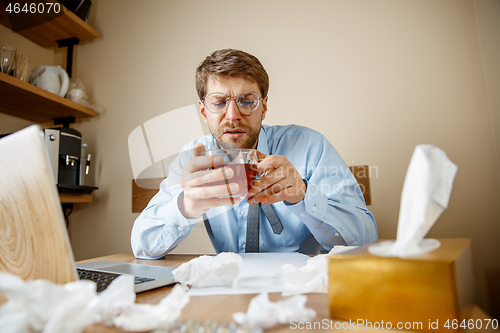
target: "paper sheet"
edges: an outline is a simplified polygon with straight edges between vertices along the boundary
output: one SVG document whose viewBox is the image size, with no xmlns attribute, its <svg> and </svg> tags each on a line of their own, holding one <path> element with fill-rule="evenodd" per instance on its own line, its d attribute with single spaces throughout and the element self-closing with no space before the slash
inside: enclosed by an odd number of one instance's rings
<svg viewBox="0 0 500 333">
<path fill-rule="evenodd" d="M 284 264 L 291 264 L 300 267 L 306 265 L 307 261 L 310 257 L 304 254 L 293 252 L 287 252 L 283 253 L 239 253 L 243 260 L 242 265 L 235 288 L 227 287 L 219 287 L 191 288 L 188 293 L 191 296 L 221 295 L 236 294 L 249 294 L 267 292 L 283 292 L 285 285 L 282 268 L 280 267 Z"/>
</svg>

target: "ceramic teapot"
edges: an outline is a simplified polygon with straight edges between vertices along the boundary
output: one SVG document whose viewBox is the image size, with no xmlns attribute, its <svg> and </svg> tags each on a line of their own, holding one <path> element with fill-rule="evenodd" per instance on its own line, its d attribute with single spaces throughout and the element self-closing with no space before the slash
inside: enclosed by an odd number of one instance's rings
<svg viewBox="0 0 500 333">
<path fill-rule="evenodd" d="M 33 72 L 38 77 L 32 83 L 36 86 L 53 93 L 63 97 L 66 95 L 68 89 L 69 81 L 68 73 L 59 66 L 36 66 Z"/>
</svg>

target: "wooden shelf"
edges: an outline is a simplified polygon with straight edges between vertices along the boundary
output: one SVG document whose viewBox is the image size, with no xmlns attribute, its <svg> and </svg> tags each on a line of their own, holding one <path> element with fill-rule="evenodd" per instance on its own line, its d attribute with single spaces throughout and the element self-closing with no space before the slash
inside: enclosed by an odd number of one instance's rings
<svg viewBox="0 0 500 333">
<path fill-rule="evenodd" d="M 0 107 L 0 112 L 33 121 L 39 123 L 50 121 L 55 118 L 70 116 L 78 118 L 95 116 L 95 111 L 72 101 L 37 87 L 19 79 L 10 76 L 0 72 Z"/>
<path fill-rule="evenodd" d="M 64 14 L 50 21 L 19 32 L 18 33 L 23 36 L 43 47 L 58 47 L 58 43 L 55 41 L 75 37 L 82 41 L 98 38 L 98 32 L 93 28 L 77 16 L 62 5 L 60 6 L 64 13 Z M 4 8 L 0 4 L 0 24 L 12 29 L 7 13 Z M 35 26 L 36 15 L 28 15 L 26 19 L 33 20 Z M 51 0 L 44 0 L 43 3 L 58 3 L 57 1 Z"/>
<path fill-rule="evenodd" d="M 77 194 L 63 193 L 59 193 L 60 202 L 63 203 L 89 203 L 93 202 L 93 196 L 89 194 Z"/>
<path fill-rule="evenodd" d="M 95 111 L 62 97 L 0 72 L 0 112 L 39 123 L 44 123 L 56 118 L 72 116 L 78 118 L 95 116 Z M 47 22 L 40 24 L 42 20 L 47 20 L 46 16 L 26 14 L 15 17 L 31 28 L 15 32 L 43 47 L 59 47 L 57 41 L 72 38 L 77 38 L 82 41 L 98 38 L 98 32 L 61 4 L 63 14 Z M 89 203 L 93 201 L 93 196 L 89 194 L 81 194 L 59 193 L 60 203 Z M 0 24 L 12 29 L 10 20 L 5 7 L 6 2 L 0 0 Z M 49 3 L 59 3 L 54 0 L 35 0 L 31 2 L 47 5 Z"/>
</svg>

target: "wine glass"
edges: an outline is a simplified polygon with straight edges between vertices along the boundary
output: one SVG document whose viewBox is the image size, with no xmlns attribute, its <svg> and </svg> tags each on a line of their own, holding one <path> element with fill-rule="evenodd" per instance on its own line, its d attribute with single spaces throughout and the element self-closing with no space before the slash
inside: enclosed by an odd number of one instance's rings
<svg viewBox="0 0 500 333">
<path fill-rule="evenodd" d="M 13 46 L 6 43 L 0 42 L 0 71 L 8 75 L 11 71 L 12 67 L 16 60 L 16 53 L 17 49 Z"/>
</svg>

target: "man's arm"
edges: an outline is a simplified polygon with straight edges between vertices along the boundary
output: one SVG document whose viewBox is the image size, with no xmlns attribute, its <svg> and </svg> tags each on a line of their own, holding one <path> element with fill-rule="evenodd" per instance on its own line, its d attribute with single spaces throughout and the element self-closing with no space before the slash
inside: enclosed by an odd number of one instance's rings
<svg viewBox="0 0 500 333">
<path fill-rule="evenodd" d="M 165 254 L 173 250 L 182 240 L 186 238 L 190 231 L 196 223 L 198 219 L 186 219 L 179 209 L 178 202 L 179 197 L 182 193 L 182 189 L 180 185 L 180 180 L 182 176 L 182 169 L 184 160 L 191 157 L 186 157 L 186 153 L 181 152 L 172 163 L 169 168 L 169 176 L 160 185 L 160 190 L 151 200 L 135 221 L 131 235 L 131 244 L 134 255 L 138 258 L 149 259 L 155 259 L 163 257 Z"/>
<path fill-rule="evenodd" d="M 293 205 L 287 205 L 292 212 L 305 224 L 320 244 L 326 249 L 330 250 L 334 245 L 360 245 L 377 240 L 377 229 L 374 217 L 366 207 L 363 201 L 356 196 L 348 195 L 348 192 L 360 191 L 358 184 L 354 184 L 347 180 L 343 184 L 339 184 L 337 189 L 345 192 L 342 194 L 336 194 L 324 195 L 313 182 L 308 182 L 308 188 L 304 200 L 297 204 Z"/>
<path fill-rule="evenodd" d="M 198 143 L 190 150 L 181 152 L 170 166 L 168 178 L 161 183 L 160 190 L 148 204 L 146 208 L 135 221 L 132 231 L 131 242 L 134 255 L 139 258 L 148 258 L 155 259 L 163 256 L 174 249 L 181 241 L 185 239 L 202 214 L 214 207 L 224 206 L 239 202 L 240 198 L 228 199 L 228 187 L 224 185 L 207 186 L 206 184 L 232 178 L 235 172 L 230 168 L 212 169 L 222 164 L 222 159 L 217 157 L 200 156 L 205 149 L 203 143 Z M 229 189 L 234 192 L 239 190 L 238 184 L 229 183 Z"/>
<path fill-rule="evenodd" d="M 249 192 L 249 202 L 261 202 L 272 203 L 283 201 L 289 208 L 308 228 L 321 245 L 327 249 L 331 249 L 336 244 L 344 242 L 349 245 L 358 245 L 377 240 L 377 230 L 375 220 L 373 216 L 366 207 L 362 193 L 356 180 L 331 144 L 320 134 L 314 141 L 302 147 L 297 147 L 301 152 L 296 151 L 291 156 L 293 163 L 283 156 L 274 155 L 265 158 L 258 166 L 265 165 L 267 174 L 261 178 Z M 302 195 L 302 185 L 306 185 L 307 191 Z M 296 177 L 299 173 L 293 164 L 299 165 L 300 177 Z M 303 198 L 296 202 L 297 198 Z"/>
</svg>

